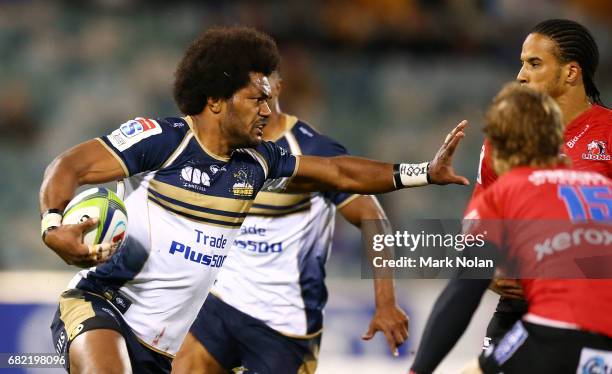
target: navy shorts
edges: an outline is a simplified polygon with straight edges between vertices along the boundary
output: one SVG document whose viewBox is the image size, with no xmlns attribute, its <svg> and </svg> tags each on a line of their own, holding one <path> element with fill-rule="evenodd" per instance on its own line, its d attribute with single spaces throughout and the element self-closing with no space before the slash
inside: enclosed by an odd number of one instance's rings
<svg viewBox="0 0 612 374">
<path fill-rule="evenodd" d="M 485 374 L 493 374 L 502 373 L 509 374 L 527 373 L 548 374 L 583 374 L 608 373 L 612 365 L 612 338 L 588 332 L 569 329 L 556 328 L 534 324 L 519 320 L 497 344 L 493 344 L 482 353 L 479 359 L 480 366 Z"/>
<path fill-rule="evenodd" d="M 248 315 L 229 305 L 210 293 L 191 328 L 190 332 L 224 368 L 230 371 L 241 366 L 246 373 L 269 374 L 301 374 L 314 373 L 317 365 L 317 358 L 320 344 L 321 334 L 311 338 L 294 338 L 283 335 L 259 320 Z"/>
<path fill-rule="evenodd" d="M 53 344 L 57 353 L 65 357 L 65 367 L 69 372 L 69 347 L 72 340 L 84 332 L 96 329 L 109 329 L 117 331 L 124 337 L 128 350 L 132 368 L 139 368 L 133 372 L 144 373 L 171 373 L 171 358 L 148 348 L 141 344 L 134 333 L 120 314 L 107 299 L 97 294 L 77 289 L 70 289 L 61 294 L 58 308 L 51 325 Z"/>
</svg>

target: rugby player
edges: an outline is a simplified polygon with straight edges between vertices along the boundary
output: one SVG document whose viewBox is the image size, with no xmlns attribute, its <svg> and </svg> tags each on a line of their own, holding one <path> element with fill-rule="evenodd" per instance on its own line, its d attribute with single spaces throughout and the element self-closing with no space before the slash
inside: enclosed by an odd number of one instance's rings
<svg viewBox="0 0 612 374">
<path fill-rule="evenodd" d="M 366 220 L 384 220 L 382 227 L 391 227 L 375 197 L 336 192 L 312 193 L 280 193 L 260 191 L 233 244 L 231 256 L 225 261 L 214 285 L 173 363 L 173 373 L 225 373 L 239 366 L 258 373 L 313 373 L 316 367 L 323 325 L 323 309 L 327 300 L 327 292 L 324 281 L 326 260 L 330 256 L 336 210 L 358 228 Z M 347 154 L 346 149 L 334 140 L 322 135 L 306 123 L 281 111 L 279 101 L 282 82 L 277 71 L 270 76 L 271 92 L 270 107 L 272 112 L 264 133 L 264 139 L 272 141 L 296 155 L 336 156 Z M 396 305 L 393 279 L 376 279 L 375 285 L 376 310 L 365 338 L 369 339 L 380 329 L 385 335 L 391 350 L 395 352 L 408 336 L 408 320 L 406 314 Z"/>
<path fill-rule="evenodd" d="M 516 79 L 522 84 L 548 94 L 557 102 L 563 115 L 564 127 L 564 155 L 570 159 L 574 168 L 595 171 L 612 178 L 612 165 L 610 149 L 612 145 L 612 111 L 604 106 L 594 80 L 599 58 L 598 46 L 589 31 L 583 26 L 573 21 L 558 19 L 552 19 L 541 22 L 533 28 L 524 41 L 521 54 L 521 68 Z M 497 308 L 488 326 L 484 343 L 484 348 L 500 339 L 526 311 L 526 305 L 523 293 L 518 281 L 509 279 L 495 279 L 490 288 L 501 295 Z M 496 180 L 497 176 L 491 164 L 491 150 L 486 139 L 481 152 L 478 177 L 474 192 L 474 197 L 479 194 Z"/>
<path fill-rule="evenodd" d="M 494 170 L 500 176 L 497 182 L 472 199 L 467 208 L 465 218 L 475 220 L 466 225 L 469 233 L 483 233 L 488 244 L 484 250 L 499 251 L 505 260 L 501 270 L 507 271 L 511 264 L 517 267 L 529 310 L 496 345 L 492 345 L 480 355 L 480 365 L 472 366 L 468 372 L 480 372 L 479 366 L 486 373 L 604 373 L 612 366 L 612 280 L 588 280 L 579 270 L 579 260 L 609 258 L 609 240 L 585 239 L 581 234 L 608 236 L 612 215 L 612 180 L 598 173 L 568 167 L 559 153 L 564 140 L 564 126 L 559 108 L 550 95 L 513 84 L 504 88 L 494 101 L 487 114 L 485 132 L 491 151 Z M 431 373 L 463 333 L 490 282 L 490 279 L 452 279 L 437 300 L 431 312 L 411 373 Z M 538 251 L 538 243 L 551 243 L 549 250 Z M 610 269 L 604 266 L 604 278 L 609 278 Z M 563 243 L 563 237 L 571 235 L 572 239 Z"/>
<path fill-rule="evenodd" d="M 354 193 L 380 193 L 427 184 L 468 183 L 467 179 L 456 175 L 451 165 L 453 152 L 464 135 L 465 121 L 459 124 L 447 137 L 443 145 L 430 163 L 396 165 L 347 156 L 330 157 L 294 156 L 274 143 L 262 140 L 264 127 L 271 112 L 267 102 L 270 96 L 269 76 L 278 66 L 279 58 L 276 44 L 269 36 L 248 28 L 214 28 L 202 34 L 187 50 L 178 66 L 174 87 L 174 98 L 185 117 L 158 119 L 137 118 L 123 124 L 109 135 L 80 144 L 60 155 L 46 169 L 40 192 L 41 230 L 44 243 L 68 263 L 87 268 L 76 275 L 60 298 L 58 310 L 52 324 L 54 345 L 59 353 L 65 354 L 71 371 L 87 373 L 166 372 L 171 369 L 171 361 L 195 319 L 257 193 L 263 188 L 281 188 L 291 180 L 297 188 L 316 191 L 336 190 Z M 118 253 L 105 246 L 87 247 L 82 243 L 83 233 L 97 225 L 95 218 L 76 225 L 61 225 L 62 211 L 80 185 L 125 180 L 125 202 L 130 220 L 126 238 Z"/>
</svg>

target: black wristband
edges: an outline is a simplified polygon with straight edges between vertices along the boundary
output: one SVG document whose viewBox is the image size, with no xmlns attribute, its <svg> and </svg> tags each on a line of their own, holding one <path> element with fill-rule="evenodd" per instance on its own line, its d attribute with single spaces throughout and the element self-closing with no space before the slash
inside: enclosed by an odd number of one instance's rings
<svg viewBox="0 0 612 374">
<path fill-rule="evenodd" d="M 394 164 L 393 167 L 393 175 L 395 187 L 397 189 L 403 188 L 403 185 L 401 180 L 400 169 L 400 164 Z"/>
</svg>

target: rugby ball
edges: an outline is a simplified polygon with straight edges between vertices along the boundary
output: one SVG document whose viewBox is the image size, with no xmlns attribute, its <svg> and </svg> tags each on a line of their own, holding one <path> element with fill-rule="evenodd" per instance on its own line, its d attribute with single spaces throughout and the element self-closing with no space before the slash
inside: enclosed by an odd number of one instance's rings
<svg viewBox="0 0 612 374">
<path fill-rule="evenodd" d="M 126 208 L 122 200 L 111 190 L 104 188 L 96 187 L 84 191 L 80 193 L 71 200 L 64 211 L 62 224 L 78 224 L 90 218 L 99 218 L 98 226 L 86 233 L 85 233 L 83 242 L 87 245 L 94 245 L 104 243 L 110 243 L 114 248 L 118 248 L 121 244 L 126 234 L 128 220 Z"/>
</svg>

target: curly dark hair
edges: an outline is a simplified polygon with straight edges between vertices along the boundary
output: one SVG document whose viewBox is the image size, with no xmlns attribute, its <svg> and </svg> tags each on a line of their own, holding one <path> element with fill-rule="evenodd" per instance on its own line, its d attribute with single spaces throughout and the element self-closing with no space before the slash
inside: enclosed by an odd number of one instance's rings
<svg viewBox="0 0 612 374">
<path fill-rule="evenodd" d="M 269 36 L 252 28 L 244 27 L 219 27 L 207 30 L 202 34 L 190 45 L 178 66 L 175 74 L 174 91 L 174 98 L 181 112 L 187 115 L 193 115 L 201 113 L 204 108 L 208 98 L 227 99 L 233 96 L 235 92 L 247 85 L 250 79 L 248 73 L 255 72 L 269 75 L 278 68 L 280 57 L 275 41 Z"/>
</svg>

